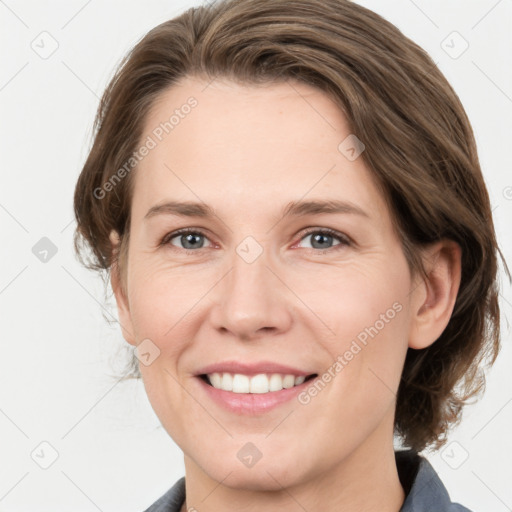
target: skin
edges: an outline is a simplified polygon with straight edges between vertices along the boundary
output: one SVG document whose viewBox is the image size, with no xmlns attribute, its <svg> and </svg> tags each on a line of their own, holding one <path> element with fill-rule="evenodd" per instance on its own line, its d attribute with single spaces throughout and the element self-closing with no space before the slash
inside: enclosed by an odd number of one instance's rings
<svg viewBox="0 0 512 512">
<path fill-rule="evenodd" d="M 300 511 L 304 510 L 398 512 L 406 496 L 398 478 L 393 449 L 393 421 L 397 391 L 407 349 L 425 349 L 437 339 L 449 322 L 460 282 L 460 247 L 445 239 L 424 250 L 428 280 L 411 275 L 389 211 L 361 156 L 351 162 L 337 147 L 350 133 L 343 113 L 321 90 L 296 82 L 243 86 L 220 78 L 211 83 L 191 76 L 163 93 L 146 119 L 143 140 L 192 95 L 199 103 L 139 164 L 135 176 L 126 282 L 114 268 L 111 278 L 125 340 L 133 346 L 148 338 L 161 352 L 149 366 L 139 364 L 147 395 L 164 428 L 185 453 L 187 510 L 214 511 Z M 306 406 L 294 400 L 260 416 L 245 417 L 224 410 L 208 398 L 194 374 L 204 365 L 231 359 L 248 361 L 272 360 L 322 375 L 361 332 L 396 303 L 402 308 Z M 361 208 L 368 216 L 342 212 L 281 219 L 280 212 L 289 201 L 302 199 L 341 199 Z M 188 218 L 162 214 L 143 220 L 151 206 L 170 200 L 202 201 L 216 209 L 216 218 Z M 235 248 L 249 235 L 264 249 L 261 255 L 250 264 L 238 255 Z M 335 237 L 319 246 L 305 228 L 331 228 L 350 238 L 348 246 Z M 203 230 L 187 253 L 187 239 L 179 236 L 159 247 L 165 236 L 184 226 Z M 236 454 L 249 441 L 263 454 L 260 460 L 248 469 Z M 117 232 L 110 233 L 113 249 L 120 242 Z"/>
</svg>

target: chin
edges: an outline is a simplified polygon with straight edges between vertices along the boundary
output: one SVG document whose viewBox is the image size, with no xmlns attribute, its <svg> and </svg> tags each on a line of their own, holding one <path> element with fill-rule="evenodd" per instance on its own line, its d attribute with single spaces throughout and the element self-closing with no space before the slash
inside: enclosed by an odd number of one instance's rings
<svg viewBox="0 0 512 512">
<path fill-rule="evenodd" d="M 262 457 L 256 464 L 251 467 L 245 467 L 237 460 L 233 463 L 229 463 L 217 464 L 210 458 L 204 461 L 204 465 L 200 464 L 203 470 L 209 477 L 227 487 L 234 489 L 242 489 L 250 491 L 280 491 L 284 487 L 288 487 L 300 484 L 301 481 L 307 478 L 306 471 L 300 467 L 297 460 L 291 461 L 285 461 L 276 457 Z"/>
</svg>

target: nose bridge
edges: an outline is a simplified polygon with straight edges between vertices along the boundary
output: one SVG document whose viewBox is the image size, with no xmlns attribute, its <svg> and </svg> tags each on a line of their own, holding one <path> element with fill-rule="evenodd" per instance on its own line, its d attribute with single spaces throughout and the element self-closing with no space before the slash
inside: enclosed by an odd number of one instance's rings
<svg viewBox="0 0 512 512">
<path fill-rule="evenodd" d="M 247 339 L 257 335 L 264 330 L 280 330 L 284 328 L 289 320 L 289 312 L 279 282 L 274 274 L 275 270 L 270 270 L 272 263 L 268 255 L 268 249 L 252 237 L 247 237 L 237 245 L 230 261 L 231 270 L 226 276 L 220 289 L 222 296 L 219 300 L 215 324 L 217 328 L 223 328 L 240 338 Z"/>
</svg>

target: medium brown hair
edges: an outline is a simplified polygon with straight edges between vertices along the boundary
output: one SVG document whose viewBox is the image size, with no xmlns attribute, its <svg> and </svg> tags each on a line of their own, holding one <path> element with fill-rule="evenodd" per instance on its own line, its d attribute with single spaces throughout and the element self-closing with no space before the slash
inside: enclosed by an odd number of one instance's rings
<svg viewBox="0 0 512 512">
<path fill-rule="evenodd" d="M 473 132 L 461 101 L 428 54 L 381 16 L 348 0 L 227 0 L 204 7 L 193 8 L 151 30 L 124 58 L 102 97 L 95 121 L 93 144 L 76 186 L 74 204 L 76 218 L 75 247 L 80 260 L 92 270 L 119 271 L 123 283 L 126 264 L 133 179 L 136 166 L 107 193 L 97 193 L 128 160 L 140 143 L 145 118 L 157 98 L 181 79 L 194 76 L 211 80 L 220 76 L 243 84 L 254 85 L 295 79 L 321 89 L 333 99 L 346 116 L 350 129 L 366 146 L 361 156 L 387 201 L 410 268 L 425 275 L 419 249 L 444 237 L 456 241 L 462 248 L 461 283 L 451 319 L 441 336 L 431 346 L 420 350 L 408 349 L 396 401 L 395 430 L 405 445 L 419 451 L 432 444 L 436 450 L 445 444 L 449 427 L 460 422 L 462 408 L 471 397 L 481 394 L 485 385 L 483 361 L 492 366 L 500 350 L 500 322 L 497 275 L 498 254 L 503 258 L 495 237 L 489 198 L 480 168 Z M 120 251 L 113 255 L 108 233 L 114 228 L 121 237 Z M 92 249 L 92 259 L 84 260 L 87 248 Z"/>
</svg>

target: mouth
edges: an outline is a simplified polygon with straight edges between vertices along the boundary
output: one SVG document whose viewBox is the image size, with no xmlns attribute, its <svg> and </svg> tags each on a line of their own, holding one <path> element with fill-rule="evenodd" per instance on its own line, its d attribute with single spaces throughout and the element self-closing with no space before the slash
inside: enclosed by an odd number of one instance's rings
<svg viewBox="0 0 512 512">
<path fill-rule="evenodd" d="M 308 381 L 318 376 L 318 374 L 314 374 L 297 376 L 290 374 L 268 373 L 263 373 L 252 375 L 224 372 L 215 372 L 211 373 L 198 375 L 198 377 L 208 385 L 219 390 L 242 394 L 265 394 L 277 392 L 299 386 Z"/>
</svg>

